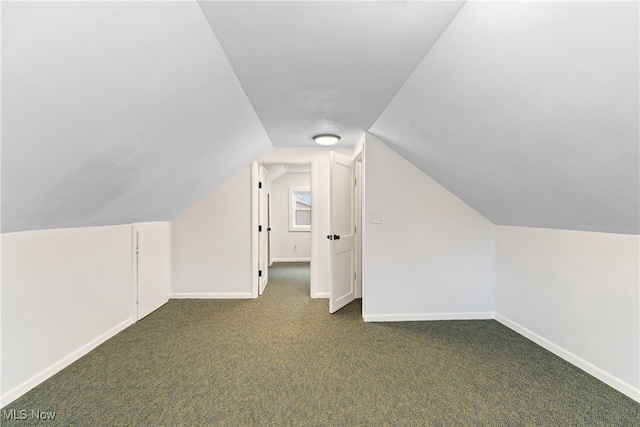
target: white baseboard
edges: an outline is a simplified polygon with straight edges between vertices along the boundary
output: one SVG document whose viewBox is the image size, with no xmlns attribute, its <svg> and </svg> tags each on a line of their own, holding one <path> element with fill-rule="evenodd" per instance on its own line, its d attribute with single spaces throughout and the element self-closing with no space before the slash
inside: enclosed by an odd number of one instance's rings
<svg viewBox="0 0 640 427">
<path fill-rule="evenodd" d="M 407 321 L 426 321 L 449 320 L 482 320 L 495 319 L 495 312 L 456 312 L 452 313 L 424 313 L 402 314 L 363 315 L 364 322 L 384 322 Z"/>
<path fill-rule="evenodd" d="M 634 400 L 640 402 L 640 388 L 637 388 L 615 376 L 556 344 L 515 322 L 497 313 L 495 319 L 499 322 L 565 360 L 591 375 Z"/>
<path fill-rule="evenodd" d="M 318 292 L 311 298 L 324 298 L 328 299 L 330 296 L 329 292 Z"/>
<path fill-rule="evenodd" d="M 310 258 L 273 258 L 271 263 L 286 262 L 310 262 Z"/>
<path fill-rule="evenodd" d="M 169 296 L 170 299 L 244 299 L 253 298 L 252 294 L 249 292 L 245 293 L 171 293 Z"/>
<path fill-rule="evenodd" d="M 48 367 L 33 376 L 17 386 L 10 390 L 0 396 L 0 407 L 4 407 L 65 368 L 85 355 L 103 343 L 136 322 L 130 318 L 112 328 Z"/>
</svg>

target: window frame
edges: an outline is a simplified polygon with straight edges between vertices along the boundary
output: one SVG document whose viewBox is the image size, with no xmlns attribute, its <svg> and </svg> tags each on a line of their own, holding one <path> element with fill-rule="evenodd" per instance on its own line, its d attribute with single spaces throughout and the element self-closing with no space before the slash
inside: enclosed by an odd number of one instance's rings
<svg viewBox="0 0 640 427">
<path fill-rule="evenodd" d="M 296 197 L 298 193 L 308 193 L 311 198 L 311 194 L 310 187 L 289 187 L 289 232 L 311 232 L 311 225 L 298 225 L 296 222 L 296 211 L 299 209 L 296 209 L 297 197 Z M 311 216 L 311 204 L 309 206 L 309 212 Z M 313 203 L 312 199 L 311 203 Z"/>
</svg>

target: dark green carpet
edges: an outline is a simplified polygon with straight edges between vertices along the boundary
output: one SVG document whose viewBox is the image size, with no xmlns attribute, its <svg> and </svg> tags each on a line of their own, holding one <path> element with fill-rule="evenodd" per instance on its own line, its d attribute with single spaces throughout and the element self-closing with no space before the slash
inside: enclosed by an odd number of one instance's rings
<svg viewBox="0 0 640 427">
<path fill-rule="evenodd" d="M 425 426 L 640 426 L 640 405 L 495 321 L 412 322 L 364 324 L 359 300 L 334 315 L 328 314 L 328 301 L 309 299 L 309 265 L 281 264 L 269 270 L 270 282 L 264 295 L 256 300 L 173 300 L 3 409 L 56 411 L 56 419 L 41 424 L 151 426 L 197 425 L 262 426 L 310 425 L 325 426 L 354 425 Z M 2 422 L 3 426 L 34 424 L 34 420 Z"/>
</svg>

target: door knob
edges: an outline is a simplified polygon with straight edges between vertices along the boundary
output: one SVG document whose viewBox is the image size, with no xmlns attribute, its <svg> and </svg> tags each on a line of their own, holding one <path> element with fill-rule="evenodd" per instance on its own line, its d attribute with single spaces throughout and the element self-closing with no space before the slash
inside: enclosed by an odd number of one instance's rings
<svg viewBox="0 0 640 427">
<path fill-rule="evenodd" d="M 340 235 L 334 235 L 333 238 L 334 240 L 338 240 L 340 239 Z"/>
</svg>

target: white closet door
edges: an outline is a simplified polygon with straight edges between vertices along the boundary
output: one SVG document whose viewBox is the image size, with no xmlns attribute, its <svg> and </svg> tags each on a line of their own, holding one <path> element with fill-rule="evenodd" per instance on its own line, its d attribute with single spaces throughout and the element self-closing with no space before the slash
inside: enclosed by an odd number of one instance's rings
<svg viewBox="0 0 640 427">
<path fill-rule="evenodd" d="M 136 227 L 137 251 L 137 320 L 141 319 L 163 305 L 168 301 L 170 289 L 170 230 L 169 225 L 152 228 Z"/>
</svg>

